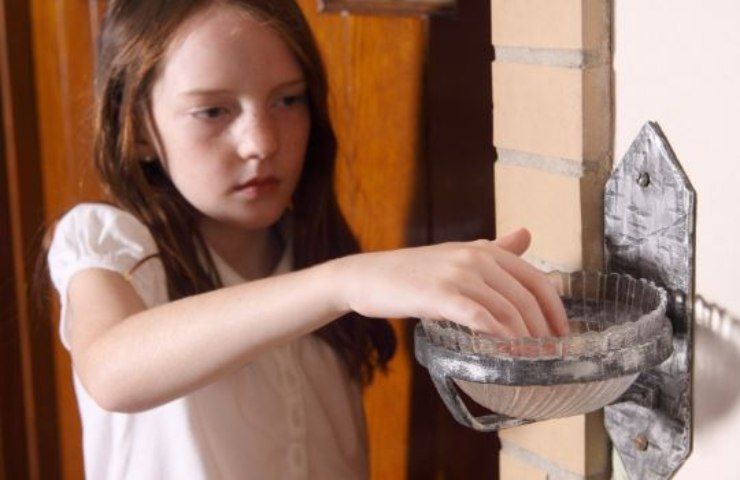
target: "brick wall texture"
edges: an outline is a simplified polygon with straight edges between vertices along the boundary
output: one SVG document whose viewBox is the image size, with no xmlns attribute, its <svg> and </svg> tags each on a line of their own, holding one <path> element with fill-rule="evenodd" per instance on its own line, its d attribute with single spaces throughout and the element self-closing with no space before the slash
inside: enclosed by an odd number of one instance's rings
<svg viewBox="0 0 740 480">
<path fill-rule="evenodd" d="M 611 45 L 611 25 L 612 7 L 610 0 L 492 0 L 492 41 L 495 53 L 493 65 L 493 133 L 496 158 L 494 178 L 497 233 L 503 234 L 519 226 L 526 226 L 533 233 L 533 245 L 524 258 L 544 270 L 577 270 L 583 268 L 602 268 L 602 199 L 604 181 L 611 167 L 613 127 Z M 502 447 L 500 476 L 502 480 L 606 479 L 610 477 L 609 447 L 601 412 L 588 415 L 537 423 L 500 432 Z"/>
</svg>

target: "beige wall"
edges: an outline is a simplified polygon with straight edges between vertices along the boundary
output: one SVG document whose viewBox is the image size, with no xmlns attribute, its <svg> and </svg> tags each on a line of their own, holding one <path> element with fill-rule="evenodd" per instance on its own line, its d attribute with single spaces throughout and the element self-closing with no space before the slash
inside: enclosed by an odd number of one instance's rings
<svg viewBox="0 0 740 480">
<path fill-rule="evenodd" d="M 736 0 L 614 0 L 614 50 L 616 130 L 615 161 L 621 158 L 645 120 L 655 120 L 661 126 L 698 193 L 697 238 L 697 293 L 729 310 L 736 318 L 740 313 L 740 143 L 740 3 Z M 727 318 L 719 323 L 715 317 L 714 327 L 697 327 L 696 376 L 696 427 L 694 453 L 676 478 L 680 480 L 706 478 L 715 480 L 740 478 L 740 374 L 740 324 Z M 700 310 L 698 322 L 706 325 L 706 319 Z"/>
</svg>

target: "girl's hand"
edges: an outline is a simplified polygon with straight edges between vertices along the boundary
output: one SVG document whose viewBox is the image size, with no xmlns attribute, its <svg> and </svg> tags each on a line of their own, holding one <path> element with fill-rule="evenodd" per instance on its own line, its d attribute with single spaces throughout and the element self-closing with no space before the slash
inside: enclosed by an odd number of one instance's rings
<svg viewBox="0 0 740 480">
<path fill-rule="evenodd" d="M 389 318 L 407 317 L 444 319 L 465 325 L 475 330 L 503 337 L 562 335 L 569 331 L 566 314 L 560 298 L 544 274 L 518 257 L 529 247 L 531 239 L 527 230 L 521 229 L 494 241 L 482 240 L 462 243 L 454 242 L 422 247 L 353 255 L 338 260 L 343 306 L 368 317 Z"/>
</svg>

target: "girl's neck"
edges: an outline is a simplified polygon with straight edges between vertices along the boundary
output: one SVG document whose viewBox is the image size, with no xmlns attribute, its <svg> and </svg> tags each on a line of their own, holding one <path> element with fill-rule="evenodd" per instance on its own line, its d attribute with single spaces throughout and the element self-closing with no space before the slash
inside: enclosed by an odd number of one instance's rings
<svg viewBox="0 0 740 480">
<path fill-rule="evenodd" d="M 238 274 L 246 280 L 261 278 L 267 276 L 274 270 L 282 255 L 283 247 L 275 228 L 270 227 L 258 230 L 245 230 L 231 227 L 222 223 L 218 223 L 208 219 L 201 219 L 200 224 L 200 230 L 206 243 Z"/>
</svg>

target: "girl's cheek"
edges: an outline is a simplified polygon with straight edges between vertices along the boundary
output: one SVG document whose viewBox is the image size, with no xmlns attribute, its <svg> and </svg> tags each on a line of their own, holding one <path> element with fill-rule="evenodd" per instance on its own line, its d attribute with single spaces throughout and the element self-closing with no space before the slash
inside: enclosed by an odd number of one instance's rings
<svg viewBox="0 0 740 480">
<path fill-rule="evenodd" d="M 304 143 L 308 138 L 310 131 L 310 115 L 306 112 L 289 112 L 285 114 L 278 120 L 282 125 L 285 131 L 292 142 L 299 142 Z"/>
<path fill-rule="evenodd" d="M 193 143 L 209 141 L 223 134 L 224 128 L 216 123 L 202 124 L 196 121 L 190 122 L 183 126 L 182 133 L 185 138 L 185 140 Z"/>
</svg>

